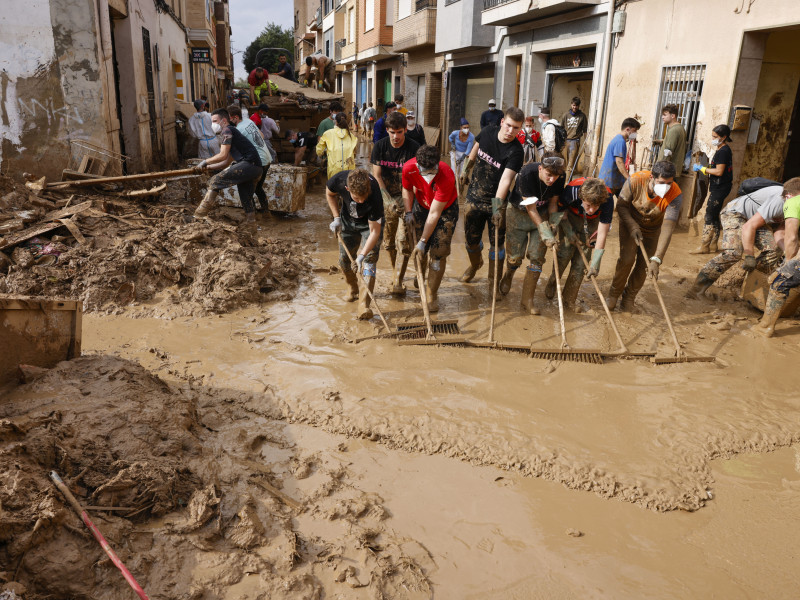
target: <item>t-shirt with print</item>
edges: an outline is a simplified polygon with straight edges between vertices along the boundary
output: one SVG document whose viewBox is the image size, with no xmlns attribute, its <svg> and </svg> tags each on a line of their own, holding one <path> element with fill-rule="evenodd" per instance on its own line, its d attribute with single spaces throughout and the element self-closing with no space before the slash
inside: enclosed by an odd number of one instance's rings
<svg viewBox="0 0 800 600">
<path fill-rule="evenodd" d="M 624 185 L 626 179 L 619 169 L 616 164 L 615 158 L 619 157 L 624 161 L 627 155 L 627 150 L 626 141 L 622 134 L 617 134 L 608 145 L 599 174 L 599 178 L 605 182 L 606 186 L 614 190 L 619 189 Z"/>
<path fill-rule="evenodd" d="M 578 139 L 587 132 L 587 116 L 579 109 L 574 115 L 570 110 L 564 114 L 561 120 L 561 124 L 565 127 L 567 134 L 567 139 L 572 140 Z"/>
<path fill-rule="evenodd" d="M 248 118 L 243 118 L 236 126 L 237 130 L 241 132 L 255 147 L 259 155 L 261 166 L 266 166 L 271 163 L 271 156 L 267 148 L 260 130 L 253 121 Z"/>
<path fill-rule="evenodd" d="M 496 195 L 499 184 L 505 169 L 510 169 L 515 172 L 520 172 L 524 161 L 524 153 L 520 142 L 515 136 L 510 143 L 502 143 L 498 140 L 499 126 L 489 126 L 482 129 L 475 140 L 479 147 L 470 185 L 467 194 L 467 201 L 477 204 L 490 204 L 492 198 Z"/>
<path fill-rule="evenodd" d="M 784 219 L 796 219 L 800 220 L 800 195 L 791 198 L 785 201 L 783 208 L 783 213 Z"/>
<path fill-rule="evenodd" d="M 455 176 L 450 166 L 443 162 L 439 162 L 437 173 L 429 185 L 420 173 L 415 157 L 404 164 L 402 175 L 402 182 L 403 188 L 414 192 L 418 204 L 429 211 L 433 201 L 443 202 L 447 210 L 458 198 L 455 182 Z"/>
<path fill-rule="evenodd" d="M 540 163 L 533 162 L 526 165 L 522 168 L 509 198 L 510 203 L 519 208 L 521 201 L 525 198 L 537 197 L 536 207 L 540 212 L 545 210 L 551 198 L 560 196 L 564 190 L 565 176 L 561 175 L 552 185 L 548 186 L 539 179 L 539 169 Z"/>
<path fill-rule="evenodd" d="M 749 194 L 735 198 L 725 208 L 725 212 L 734 212 L 742 215 L 748 220 L 753 217 L 756 213 L 760 214 L 767 224 L 773 224 L 782 222 L 784 217 L 783 186 L 778 185 L 765 187 Z"/>
<path fill-rule="evenodd" d="M 384 210 L 382 198 L 377 180 L 373 177 L 369 176 L 371 188 L 370 194 L 364 203 L 356 203 L 346 188 L 349 169 L 338 173 L 328 180 L 327 187 L 330 191 L 339 195 L 342 199 L 342 206 L 340 214 L 342 221 L 346 224 L 363 226 L 368 225 L 368 221 L 382 222 L 384 217 Z"/>
<path fill-rule="evenodd" d="M 711 175 L 709 184 L 711 189 L 730 189 L 732 186 L 732 150 L 726 145 L 717 149 L 708 168 L 715 168 L 722 163 L 726 166 L 721 176 L 715 176 Z"/>
<path fill-rule="evenodd" d="M 599 219 L 599 222 L 605 224 L 611 224 L 613 219 L 614 205 L 614 200 L 613 195 L 609 189 L 607 199 L 599 208 L 596 212 L 591 215 L 585 215 L 582 202 L 579 196 L 579 191 L 582 185 L 585 181 L 585 178 L 581 177 L 570 182 L 565 188 L 559 199 L 559 210 L 568 210 L 574 214 L 580 216 L 585 216 L 588 220 Z"/>
<path fill-rule="evenodd" d="M 380 167 L 381 177 L 390 196 L 397 197 L 402 194 L 402 176 L 404 164 L 415 156 L 419 146 L 416 142 L 406 137 L 402 146 L 394 149 L 388 136 L 375 143 L 371 155 L 371 163 Z"/>
<path fill-rule="evenodd" d="M 238 162 L 245 161 L 258 166 L 262 166 L 261 159 L 257 150 L 251 141 L 234 126 L 228 125 L 221 130 L 221 136 L 220 143 L 222 146 L 227 145 L 231 146 L 230 152 L 234 162 Z"/>
</svg>

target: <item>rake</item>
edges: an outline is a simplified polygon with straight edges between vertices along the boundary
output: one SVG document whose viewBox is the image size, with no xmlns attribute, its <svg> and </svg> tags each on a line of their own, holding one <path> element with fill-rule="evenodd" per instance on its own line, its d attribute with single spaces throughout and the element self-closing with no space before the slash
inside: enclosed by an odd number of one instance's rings
<svg viewBox="0 0 800 600">
<path fill-rule="evenodd" d="M 372 292 L 367 285 L 360 270 L 357 270 L 357 275 L 365 289 L 376 309 L 383 324 L 386 329 L 387 333 L 393 333 L 387 322 Z M 344 243 L 340 233 L 337 230 L 336 235 L 339 242 L 344 249 L 351 264 L 354 262 L 352 255 L 347 247 Z"/>
<path fill-rule="evenodd" d="M 669 330 L 675 349 L 675 356 L 671 357 L 657 357 L 653 356 L 650 361 L 655 364 L 666 364 L 692 362 L 714 362 L 716 357 L 710 356 L 687 356 L 681 347 L 679 342 L 660 290 L 657 280 L 648 271 L 648 277 L 652 282 Z M 637 241 L 640 250 L 645 261 L 648 261 L 647 252 L 642 241 Z"/>
</svg>

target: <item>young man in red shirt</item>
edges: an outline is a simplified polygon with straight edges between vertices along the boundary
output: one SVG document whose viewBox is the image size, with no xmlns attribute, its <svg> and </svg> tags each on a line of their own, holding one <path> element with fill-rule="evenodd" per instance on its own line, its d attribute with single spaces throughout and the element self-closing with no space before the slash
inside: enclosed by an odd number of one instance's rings
<svg viewBox="0 0 800 600">
<path fill-rule="evenodd" d="M 439 311 L 438 292 L 446 267 L 447 258 L 450 254 L 452 238 L 458 218 L 458 206 L 455 176 L 450 166 L 439 160 L 439 150 L 435 146 L 424 145 L 416 152 L 416 157 L 405 163 L 402 173 L 403 200 L 405 205 L 405 221 L 407 229 L 413 227 L 416 233 L 417 244 L 412 253 L 419 255 L 424 273 L 429 255 L 430 261 L 426 286 L 426 290 L 430 312 Z"/>
</svg>

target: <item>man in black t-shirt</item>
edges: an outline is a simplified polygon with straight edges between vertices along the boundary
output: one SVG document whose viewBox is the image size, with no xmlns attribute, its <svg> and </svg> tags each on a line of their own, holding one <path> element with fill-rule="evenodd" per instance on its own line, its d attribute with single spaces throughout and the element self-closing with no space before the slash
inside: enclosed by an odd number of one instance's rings
<svg viewBox="0 0 800 600">
<path fill-rule="evenodd" d="M 460 182 L 462 188 L 466 185 L 470 171 L 475 168 L 466 196 L 464 225 L 467 251 L 470 265 L 461 277 L 461 282 L 470 282 L 484 262 L 481 255 L 483 230 L 488 225 L 490 249 L 489 256 L 489 283 L 495 286 L 495 227 L 498 227 L 499 242 L 499 272 L 497 278 L 501 277 L 504 259 L 505 226 L 504 217 L 506 198 L 515 177 L 522 167 L 524 158 L 523 148 L 516 136 L 523 124 L 524 114 L 519 108 L 513 107 L 507 110 L 498 127 L 492 126 L 483 128 L 477 137 L 468 158 L 465 160 Z"/>
<path fill-rule="evenodd" d="M 403 217 L 405 212 L 402 196 L 402 171 L 404 164 L 415 156 L 419 147 L 417 143 L 407 138 L 406 133 L 407 124 L 406 117 L 400 112 L 393 112 L 386 117 L 386 128 L 388 136 L 375 143 L 371 154 L 372 172 L 379 185 L 383 200 L 385 220 L 384 231 L 384 247 L 389 254 L 394 274 L 391 294 L 402 295 L 406 292 L 402 284 L 411 252 Z M 401 261 L 397 261 L 397 245 L 399 245 L 402 256 Z"/>
<path fill-rule="evenodd" d="M 371 298 L 365 289 L 374 290 L 377 263 L 384 216 L 384 207 L 378 182 L 363 169 L 340 171 L 328 180 L 326 190 L 326 199 L 334 219 L 329 226 L 334 235 L 339 234 L 339 263 L 350 289 L 344 299 L 349 302 L 359 299 L 358 318 L 364 320 L 372 318 L 373 314 L 369 307 Z M 366 288 L 359 289 L 357 273 L 361 269 Z M 351 262 L 348 256 L 347 251 L 356 258 Z M 363 247 L 359 248 L 363 241 Z"/>
<path fill-rule="evenodd" d="M 521 306 L 531 314 L 539 314 L 533 303 L 534 294 L 546 255 L 546 249 L 555 244 L 556 240 L 549 221 L 549 215 L 557 213 L 557 202 L 564 188 L 565 161 L 559 156 L 546 156 L 541 163 L 530 163 L 522 168 L 515 187 L 512 191 L 506 213 L 508 269 L 501 282 L 499 290 L 504 295 L 509 292 L 515 271 L 521 266 L 523 258 L 527 256 L 530 263 L 526 270 L 521 299 Z"/>
<path fill-rule="evenodd" d="M 294 166 L 300 166 L 306 155 L 307 150 L 311 149 L 311 155 L 315 157 L 315 148 L 319 139 L 314 133 L 289 130 L 287 132 L 287 139 L 295 148 L 295 153 Z"/>
<path fill-rule="evenodd" d="M 224 169 L 210 180 L 208 190 L 203 200 L 194 213 L 195 218 L 206 217 L 215 205 L 220 190 L 236 185 L 240 200 L 245 211 L 245 227 L 255 234 L 255 214 L 252 200 L 256 184 L 263 172 L 261 160 L 257 150 L 251 141 L 230 124 L 230 116 L 226 109 L 217 109 L 212 114 L 212 128 L 215 134 L 220 135 L 220 153 L 201 162 L 195 169 L 200 172 L 206 169 Z"/>
</svg>

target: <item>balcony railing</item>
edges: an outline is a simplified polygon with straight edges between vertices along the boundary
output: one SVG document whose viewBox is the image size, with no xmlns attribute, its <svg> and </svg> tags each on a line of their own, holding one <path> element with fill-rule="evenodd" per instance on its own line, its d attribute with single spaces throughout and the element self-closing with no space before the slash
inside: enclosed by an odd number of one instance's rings
<svg viewBox="0 0 800 600">
<path fill-rule="evenodd" d="M 511 2 L 515 0 L 483 0 L 483 10 L 487 10 Z"/>
<path fill-rule="evenodd" d="M 436 0 L 416 0 L 415 7 L 415 11 L 419 11 L 426 8 L 436 8 L 437 3 Z"/>
</svg>

